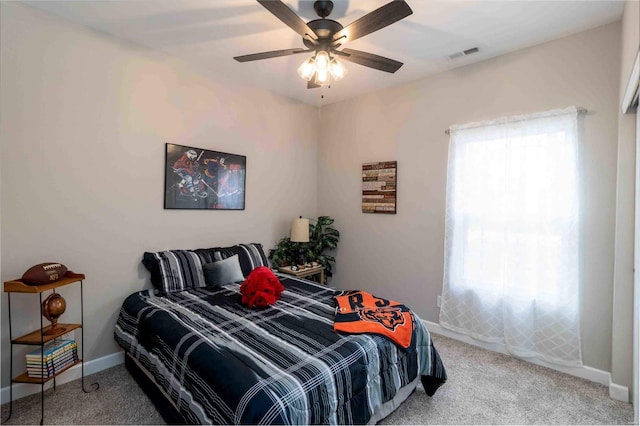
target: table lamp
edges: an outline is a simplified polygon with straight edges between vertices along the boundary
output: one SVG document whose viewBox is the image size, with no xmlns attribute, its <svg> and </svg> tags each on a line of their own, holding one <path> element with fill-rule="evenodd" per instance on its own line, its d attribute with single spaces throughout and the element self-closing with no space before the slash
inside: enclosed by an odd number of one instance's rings
<svg viewBox="0 0 640 426">
<path fill-rule="evenodd" d="M 299 255 L 298 262 L 301 266 L 305 264 L 305 260 L 303 254 L 304 249 L 301 243 L 305 243 L 309 242 L 309 219 L 304 218 L 301 217 L 293 219 L 291 226 L 290 239 L 293 242 L 299 243 L 298 246 Z"/>
</svg>

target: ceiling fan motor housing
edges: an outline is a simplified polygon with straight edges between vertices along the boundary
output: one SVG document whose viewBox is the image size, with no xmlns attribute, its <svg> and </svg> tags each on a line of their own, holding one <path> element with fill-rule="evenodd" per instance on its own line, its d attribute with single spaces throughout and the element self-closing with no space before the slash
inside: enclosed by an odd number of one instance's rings
<svg viewBox="0 0 640 426">
<path fill-rule="evenodd" d="M 328 48 L 328 45 L 333 42 L 333 35 L 343 29 L 343 27 L 339 22 L 329 19 L 323 19 L 310 20 L 307 24 L 316 34 L 318 36 L 317 45 L 313 42 L 303 37 L 303 42 L 305 46 L 311 49 L 328 50 L 322 48 L 324 47 Z"/>
<path fill-rule="evenodd" d="M 319 1 L 315 1 L 313 7 L 317 15 L 321 17 L 321 18 L 325 18 L 330 15 L 332 11 L 334 6 L 332 1 L 324 0 L 317 0 Z"/>
</svg>

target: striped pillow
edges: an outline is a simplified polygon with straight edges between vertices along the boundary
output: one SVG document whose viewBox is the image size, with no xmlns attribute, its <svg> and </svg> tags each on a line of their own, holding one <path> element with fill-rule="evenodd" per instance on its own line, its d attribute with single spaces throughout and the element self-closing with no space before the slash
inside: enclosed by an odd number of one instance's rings
<svg viewBox="0 0 640 426">
<path fill-rule="evenodd" d="M 146 268 L 150 271 L 152 284 L 158 289 L 165 293 L 180 291 L 190 288 L 206 287 L 202 265 L 213 260 L 213 253 L 208 250 L 172 250 L 152 253 L 148 252 L 144 253 L 142 262 Z"/>
<path fill-rule="evenodd" d="M 197 249 L 192 251 L 197 254 L 201 261 L 202 265 L 209 263 L 215 262 L 217 260 L 221 260 L 221 258 L 216 258 L 216 252 L 212 249 Z"/>
<path fill-rule="evenodd" d="M 231 247 L 231 250 L 238 255 L 243 273 L 246 277 L 250 274 L 252 270 L 258 267 L 263 266 L 269 267 L 268 260 L 264 253 L 262 245 L 259 243 L 252 243 L 248 244 L 241 244 Z"/>
<path fill-rule="evenodd" d="M 240 265 L 244 276 L 247 277 L 252 270 L 260 266 L 264 266 L 269 267 L 268 260 L 264 252 L 263 247 L 260 243 L 251 243 L 249 244 L 240 244 L 230 247 L 210 249 L 215 252 L 216 260 L 225 259 L 237 254 L 239 259 Z"/>
</svg>

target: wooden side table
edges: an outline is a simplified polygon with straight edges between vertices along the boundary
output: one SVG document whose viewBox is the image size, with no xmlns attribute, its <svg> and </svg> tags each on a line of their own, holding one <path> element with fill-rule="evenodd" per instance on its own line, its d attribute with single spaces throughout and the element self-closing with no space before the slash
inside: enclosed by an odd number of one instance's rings
<svg viewBox="0 0 640 426">
<path fill-rule="evenodd" d="M 291 266 L 281 267 L 277 271 L 300 278 L 312 277 L 320 275 L 318 283 L 325 284 L 324 278 L 324 274 L 325 268 L 320 265 L 313 267 L 308 267 L 295 271 L 291 270 Z"/>
<path fill-rule="evenodd" d="M 87 393 L 92 392 L 85 389 L 84 378 L 84 368 L 83 355 L 85 342 L 84 337 L 83 292 L 83 282 L 86 275 L 69 271 L 64 277 L 52 283 L 37 285 L 29 285 L 19 279 L 4 282 L 4 290 L 7 294 L 8 300 L 9 331 L 10 343 L 10 364 L 9 415 L 3 422 L 7 422 L 11 418 L 13 397 L 12 391 L 13 383 L 22 383 L 39 384 L 41 388 L 41 417 L 40 424 L 43 425 L 44 415 L 44 384 L 53 379 L 53 385 L 54 391 L 56 386 L 56 377 L 76 365 L 81 364 L 81 384 L 83 392 Z M 42 306 L 44 292 L 51 290 L 55 293 L 55 289 L 74 283 L 80 283 L 80 323 L 64 324 L 58 324 L 61 330 L 52 334 L 45 334 L 52 326 L 44 326 L 42 316 L 40 316 L 40 328 L 18 338 L 13 338 L 11 307 L 11 293 L 39 294 L 39 307 Z M 65 367 L 61 370 L 55 372 L 52 376 L 45 378 L 30 377 L 27 371 L 13 378 L 13 345 L 30 345 L 39 346 L 43 353 L 45 343 L 76 329 L 81 329 L 81 344 L 79 348 L 80 355 L 78 360 L 72 364 Z M 99 383 L 92 383 L 93 390 L 99 389 Z"/>
</svg>

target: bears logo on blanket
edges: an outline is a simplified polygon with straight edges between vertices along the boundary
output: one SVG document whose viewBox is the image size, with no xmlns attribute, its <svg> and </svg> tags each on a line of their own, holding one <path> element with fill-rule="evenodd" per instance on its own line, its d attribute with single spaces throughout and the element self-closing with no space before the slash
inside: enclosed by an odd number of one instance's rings
<svg viewBox="0 0 640 426">
<path fill-rule="evenodd" d="M 350 333 L 374 333 L 384 335 L 404 349 L 409 348 L 411 344 L 414 324 L 413 314 L 408 307 L 397 302 L 377 297 L 364 291 L 345 291 L 335 297 L 337 304 L 334 326 L 334 331 Z"/>
<path fill-rule="evenodd" d="M 378 322 L 386 328 L 393 331 L 400 325 L 405 324 L 405 319 L 400 308 L 395 308 L 365 308 L 360 311 L 361 318 L 370 321 Z"/>
<path fill-rule="evenodd" d="M 274 304 L 280 297 L 284 287 L 269 268 L 263 266 L 254 269 L 240 287 L 240 291 L 242 295 L 241 303 L 250 308 L 263 308 Z"/>
</svg>

